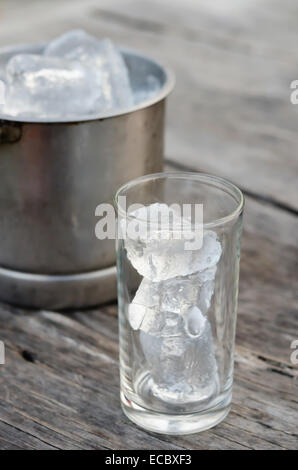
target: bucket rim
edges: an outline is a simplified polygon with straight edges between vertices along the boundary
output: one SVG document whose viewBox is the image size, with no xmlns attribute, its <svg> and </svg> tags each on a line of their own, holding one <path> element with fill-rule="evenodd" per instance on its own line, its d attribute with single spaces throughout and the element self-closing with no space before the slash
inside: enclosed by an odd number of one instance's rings
<svg viewBox="0 0 298 470">
<path fill-rule="evenodd" d="M 94 114 L 84 114 L 80 115 L 79 120 L 77 115 L 73 117 L 71 116 L 64 119 L 62 118 L 44 118 L 22 117 L 22 119 L 17 119 L 16 117 L 2 113 L 0 113 L 0 122 L 6 121 L 9 122 L 23 124 L 78 124 L 97 121 L 102 121 L 107 119 L 116 118 L 123 115 L 131 114 L 135 112 L 149 107 L 162 101 L 172 92 L 176 82 L 174 73 L 171 67 L 158 60 L 154 59 L 148 55 L 144 55 L 141 51 L 123 46 L 117 46 L 121 52 L 128 55 L 130 54 L 150 62 L 162 69 L 165 75 L 165 82 L 157 94 L 153 97 L 131 107 L 118 109 L 107 112 Z M 43 42 L 41 43 L 31 43 L 0 47 L 0 55 L 17 53 L 18 51 L 26 53 L 30 51 L 34 53 L 33 47 L 37 49 L 44 47 L 49 43 Z"/>
</svg>

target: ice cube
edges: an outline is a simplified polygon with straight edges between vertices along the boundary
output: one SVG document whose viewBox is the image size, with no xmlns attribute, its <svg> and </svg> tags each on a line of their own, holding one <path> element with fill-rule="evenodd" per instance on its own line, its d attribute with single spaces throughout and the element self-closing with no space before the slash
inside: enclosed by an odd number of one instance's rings
<svg viewBox="0 0 298 470">
<path fill-rule="evenodd" d="M 144 278 L 141 282 L 133 300 L 128 308 L 128 319 L 133 330 L 141 329 L 147 332 L 152 332 L 152 328 L 160 332 L 164 326 L 164 316 L 170 314 L 177 314 L 184 317 L 188 316 L 191 308 L 195 309 L 206 314 L 209 310 L 214 289 L 214 281 L 216 266 L 207 270 L 189 276 L 179 277 L 156 283 Z"/>
<path fill-rule="evenodd" d="M 188 312 L 187 314 L 186 325 L 186 331 L 190 337 L 197 337 L 201 335 L 205 327 L 205 326 L 207 319 L 203 315 L 199 308 L 197 306 L 193 306 Z"/>
<path fill-rule="evenodd" d="M 184 319 L 178 314 L 170 312 L 159 311 L 158 309 L 152 309 L 149 311 L 147 311 L 140 328 L 141 331 L 148 333 L 152 336 L 159 337 L 164 337 L 175 336 L 180 334 L 184 327 Z"/>
<path fill-rule="evenodd" d="M 128 317 L 131 327 L 135 330 L 140 329 L 143 331 L 162 336 L 168 334 L 169 331 L 173 332 L 175 327 L 183 328 L 182 318 L 177 315 L 178 312 L 167 310 L 167 306 L 165 303 L 163 286 L 157 283 L 153 283 L 147 279 L 143 279 L 138 289 L 132 302 L 128 308 Z"/>
<path fill-rule="evenodd" d="M 161 204 L 156 203 L 137 210 L 131 213 L 129 217 L 134 217 L 138 223 L 137 230 L 132 238 L 128 232 L 125 241 L 125 247 L 127 251 L 127 256 L 134 268 L 143 276 L 155 282 L 158 282 L 180 276 L 185 276 L 211 268 L 217 264 L 221 255 L 221 245 L 215 232 L 210 230 L 205 230 L 203 234 L 203 243 L 201 248 L 189 250 L 187 251 L 185 241 L 190 232 L 189 228 L 186 232 L 182 227 L 184 222 L 182 218 L 174 214 L 172 226 L 168 229 L 159 224 L 159 219 L 161 212 Z M 180 228 L 180 239 L 175 238 Z M 146 223 L 147 217 L 150 221 L 149 224 Z M 133 225 L 129 225 L 130 230 Z M 122 232 L 126 229 L 122 227 Z"/>
<path fill-rule="evenodd" d="M 186 280 L 175 279 L 158 283 L 154 283 L 148 279 L 144 278 L 140 284 L 133 300 L 128 308 L 128 319 L 131 326 L 134 330 L 141 329 L 148 332 L 153 329 L 161 331 L 164 323 L 163 318 L 166 312 L 182 315 L 197 298 L 198 286 Z"/>
<path fill-rule="evenodd" d="M 190 277 L 180 277 L 167 280 L 160 283 L 152 283 L 160 285 L 160 306 L 163 311 L 169 311 L 183 315 L 189 307 L 195 303 L 198 295 L 199 286 L 196 279 Z"/>
<path fill-rule="evenodd" d="M 204 314 L 209 310 L 214 289 L 214 281 L 216 270 L 216 266 L 187 276 L 181 276 L 166 280 L 159 283 L 152 283 L 160 286 L 161 298 L 160 304 L 162 309 L 178 313 L 184 315 L 190 306 L 198 305 Z"/>
<path fill-rule="evenodd" d="M 6 76 L 7 86 L 6 95 L 5 112 L 12 115 L 23 115 L 45 117 L 51 117 L 89 113 L 95 110 L 95 105 L 101 98 L 101 88 L 98 86 L 96 74 L 85 68 L 77 62 L 68 60 L 51 57 L 46 57 L 30 54 L 19 54 L 10 59 L 6 67 Z"/>
<path fill-rule="evenodd" d="M 145 222 L 151 206 L 139 209 L 138 218 L 143 220 L 136 233 L 138 237 L 125 239 L 127 255 L 133 265 L 144 277 L 128 310 L 129 321 L 133 329 L 139 331 L 139 343 L 143 353 L 145 365 L 153 381 L 151 387 L 154 395 L 165 401 L 179 403 L 204 400 L 216 393 L 218 386 L 218 375 L 211 326 L 206 314 L 210 307 L 218 261 L 221 255 L 221 246 L 214 231 L 204 231 L 202 248 L 192 251 L 184 249 L 184 239 L 179 240 L 172 238 L 172 231 L 160 227 L 157 211 L 159 204 L 153 204 L 153 215 L 150 222 L 157 225 L 153 238 L 148 237 L 148 226 Z M 174 214 L 172 222 L 175 229 L 181 224 L 181 219 Z"/>
<path fill-rule="evenodd" d="M 190 313 L 192 325 L 190 327 L 195 329 L 195 335 L 190 335 L 184 328 L 173 334 L 162 336 L 140 331 L 140 341 L 146 362 L 146 366 L 153 380 L 152 388 L 153 394 L 163 400 L 177 402 L 197 401 L 209 398 L 216 392 L 218 385 L 217 363 L 215 358 L 213 341 L 211 329 L 209 321 L 201 314 L 201 317 L 197 311 Z"/>
<path fill-rule="evenodd" d="M 98 103 L 98 111 L 115 108 L 123 108 L 133 106 L 134 100 L 130 84 L 128 71 L 121 53 L 109 39 L 99 39 L 81 30 L 74 30 L 64 34 L 50 43 L 45 49 L 44 54 L 47 56 L 55 56 L 70 60 L 78 61 L 83 66 L 91 70 L 99 76 L 98 82 L 106 101 L 109 105 L 104 108 L 101 102 Z"/>
<path fill-rule="evenodd" d="M 51 41 L 44 49 L 44 55 L 48 56 L 59 57 L 67 57 L 68 55 L 72 56 L 74 53 L 76 56 L 76 58 L 89 59 L 90 53 L 89 51 L 97 47 L 94 45 L 98 40 L 94 37 L 83 30 L 78 29 L 76 30 L 72 30 L 65 33 Z"/>
<path fill-rule="evenodd" d="M 131 327 L 136 330 L 140 328 L 143 322 L 145 316 L 152 318 L 155 314 L 155 308 L 159 302 L 158 285 L 156 284 L 152 285 L 152 283 L 146 279 L 143 279 L 139 286 L 139 287 L 132 302 L 128 308 L 128 317 Z"/>
</svg>

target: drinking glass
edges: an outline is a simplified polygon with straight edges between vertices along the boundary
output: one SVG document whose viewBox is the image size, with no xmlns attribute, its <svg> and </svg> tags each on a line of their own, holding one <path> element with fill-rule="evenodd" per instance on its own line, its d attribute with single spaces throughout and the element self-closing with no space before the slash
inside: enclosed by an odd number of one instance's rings
<svg viewBox="0 0 298 470">
<path fill-rule="evenodd" d="M 208 429 L 223 420 L 229 411 L 232 397 L 234 340 L 236 321 L 242 217 L 244 201 L 241 191 L 233 184 L 221 178 L 205 174 L 176 172 L 147 175 L 130 182 L 120 188 L 114 198 L 117 215 L 117 253 L 120 355 L 121 401 L 124 413 L 137 425 L 151 431 L 169 434 L 186 434 Z"/>
</svg>

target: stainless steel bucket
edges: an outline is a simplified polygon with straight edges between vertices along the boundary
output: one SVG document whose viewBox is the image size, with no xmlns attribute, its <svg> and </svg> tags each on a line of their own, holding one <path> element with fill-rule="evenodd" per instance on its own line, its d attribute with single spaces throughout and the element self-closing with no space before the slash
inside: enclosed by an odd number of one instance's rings
<svg viewBox="0 0 298 470">
<path fill-rule="evenodd" d="M 168 70 L 156 62 L 133 51 L 121 49 L 129 70 L 133 90 L 140 90 L 149 75 L 156 77 L 160 84 L 160 89 L 154 97 L 133 108 L 110 114 L 82 117 L 79 122 L 69 119 L 65 121 L 13 121 L 8 116 L 0 115 L 0 170 L 1 174 L 0 195 L 0 300 L 24 306 L 52 309 L 74 308 L 90 306 L 108 301 L 116 297 L 116 277 L 114 240 L 99 241 L 95 235 L 95 209 L 101 202 L 112 202 L 112 196 L 118 187 L 129 180 L 148 173 L 157 172 L 162 169 L 165 100 L 173 86 L 173 76 Z M 40 52 L 45 45 L 0 48 L 0 72 L 10 56 L 20 52 Z"/>
</svg>

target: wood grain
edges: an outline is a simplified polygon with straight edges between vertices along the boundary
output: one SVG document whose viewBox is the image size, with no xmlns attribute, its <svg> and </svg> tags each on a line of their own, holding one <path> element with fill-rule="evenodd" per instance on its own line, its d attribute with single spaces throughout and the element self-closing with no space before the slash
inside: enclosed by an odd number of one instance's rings
<svg viewBox="0 0 298 470">
<path fill-rule="evenodd" d="M 258 213 L 264 211 L 263 205 L 247 198 L 247 207 L 254 206 L 255 220 L 250 209 L 250 223 L 244 231 L 241 270 L 241 284 L 236 345 L 234 398 L 232 411 L 226 420 L 213 430 L 197 435 L 173 438 L 153 435 L 138 429 L 126 420 L 120 411 L 119 398 L 117 328 L 117 307 L 111 305 L 97 309 L 69 314 L 49 312 L 26 312 L 2 305 L 0 319 L 0 330 L 7 349 L 7 364 L 1 370 L 0 421 L 14 427 L 16 435 L 28 432 L 31 437 L 58 448 L 167 449 L 238 449 L 247 448 L 260 449 L 297 448 L 297 395 L 298 371 L 290 362 L 290 343 L 297 335 L 297 286 L 294 276 L 297 257 L 297 250 L 291 237 L 297 232 L 290 232 L 282 244 L 272 232 L 267 239 L 268 228 L 278 222 L 281 209 L 270 209 L 266 225 L 259 225 Z M 297 217 L 286 214 L 291 219 L 287 224 L 297 229 Z M 37 444 L 28 442 L 32 447 Z"/>
</svg>

